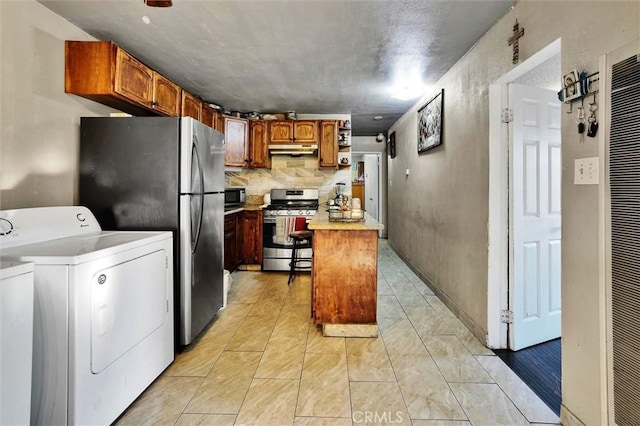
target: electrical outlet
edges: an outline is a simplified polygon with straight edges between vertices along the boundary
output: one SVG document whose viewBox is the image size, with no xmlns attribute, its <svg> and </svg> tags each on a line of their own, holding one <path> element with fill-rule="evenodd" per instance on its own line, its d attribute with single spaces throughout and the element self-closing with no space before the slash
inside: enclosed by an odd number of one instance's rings
<svg viewBox="0 0 640 426">
<path fill-rule="evenodd" d="M 591 157 L 589 158 L 576 159 L 575 161 L 574 184 L 579 185 L 597 185 L 599 182 L 599 157 Z"/>
</svg>

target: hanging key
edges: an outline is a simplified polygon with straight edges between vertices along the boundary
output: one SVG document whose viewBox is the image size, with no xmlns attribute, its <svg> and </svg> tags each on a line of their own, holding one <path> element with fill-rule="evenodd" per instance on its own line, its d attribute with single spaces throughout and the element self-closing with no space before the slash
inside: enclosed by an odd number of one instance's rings
<svg viewBox="0 0 640 426">
<path fill-rule="evenodd" d="M 588 123 L 587 136 L 591 137 L 595 137 L 597 133 L 598 127 L 597 117 L 595 113 L 597 109 L 596 96 L 594 91 L 593 98 L 593 102 L 590 103 L 589 109 L 591 113 L 588 119 Z"/>
<path fill-rule="evenodd" d="M 579 108 L 578 106 L 578 117 L 576 121 L 577 123 L 578 132 L 580 135 L 580 142 L 584 142 L 584 134 L 586 126 L 585 123 L 585 115 L 584 106 L 580 106 Z"/>
</svg>

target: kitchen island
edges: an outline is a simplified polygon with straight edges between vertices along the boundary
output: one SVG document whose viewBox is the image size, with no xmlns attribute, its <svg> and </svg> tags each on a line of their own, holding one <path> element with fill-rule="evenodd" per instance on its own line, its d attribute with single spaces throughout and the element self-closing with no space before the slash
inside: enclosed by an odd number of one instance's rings
<svg viewBox="0 0 640 426">
<path fill-rule="evenodd" d="M 307 226 L 313 233 L 312 292 L 312 315 L 316 324 L 322 324 L 324 336 L 357 337 L 377 337 L 378 332 L 376 320 L 377 288 L 377 265 L 378 231 L 383 229 L 383 225 L 365 213 L 365 222 L 337 222 L 329 221 L 328 213 L 320 209 Z"/>
</svg>

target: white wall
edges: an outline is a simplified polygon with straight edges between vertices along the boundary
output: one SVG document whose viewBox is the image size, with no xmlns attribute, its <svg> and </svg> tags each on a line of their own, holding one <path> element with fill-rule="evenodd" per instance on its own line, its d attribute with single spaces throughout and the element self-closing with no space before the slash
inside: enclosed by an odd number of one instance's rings
<svg viewBox="0 0 640 426">
<path fill-rule="evenodd" d="M 79 117 L 84 116 L 108 115 L 113 110 L 91 101 L 64 93 L 64 39 L 85 40 L 94 39 L 39 3 L 30 0 L 18 1 L 4 1 L 0 2 L 0 55 L 1 59 L 0 80 L 0 209 L 58 205 L 70 205 L 77 202 L 78 159 L 79 147 Z"/>
<path fill-rule="evenodd" d="M 388 219 L 389 242 L 433 285 L 436 291 L 478 337 L 483 338 L 487 329 L 487 244 L 489 148 L 488 86 L 513 68 L 511 50 L 507 43 L 517 18 L 526 35 L 520 41 L 520 61 L 524 60 L 560 37 L 562 45 L 561 66 L 563 73 L 575 68 L 592 72 L 597 71 L 600 56 L 638 38 L 640 13 L 638 1 L 590 1 L 586 2 L 521 0 L 510 12 L 485 34 L 481 40 L 442 77 L 388 132 L 396 131 L 397 158 L 389 159 L 389 205 L 395 206 Z M 573 117 L 563 113 L 562 135 L 563 175 L 563 293 L 563 421 L 568 420 L 568 411 L 587 424 L 603 424 L 607 422 L 605 373 L 604 330 L 601 313 L 605 308 L 600 278 L 598 225 L 599 198 L 597 186 L 573 186 L 573 163 L 576 158 L 598 156 L 598 145 L 591 140 L 580 144 Z M 418 156 L 416 110 L 441 89 L 445 89 L 443 145 Z"/>
</svg>

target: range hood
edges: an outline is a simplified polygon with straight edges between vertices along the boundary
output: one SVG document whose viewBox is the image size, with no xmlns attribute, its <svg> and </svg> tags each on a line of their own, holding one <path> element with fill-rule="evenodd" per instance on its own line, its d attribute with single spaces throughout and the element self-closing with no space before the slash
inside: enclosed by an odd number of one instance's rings
<svg viewBox="0 0 640 426">
<path fill-rule="evenodd" d="M 316 144 L 270 144 L 269 147 L 269 152 L 273 155 L 314 155 L 317 153 L 318 145 Z"/>
</svg>

